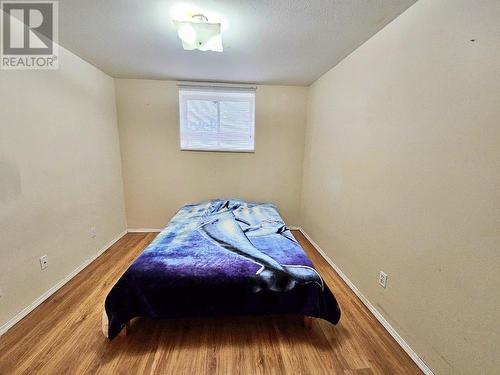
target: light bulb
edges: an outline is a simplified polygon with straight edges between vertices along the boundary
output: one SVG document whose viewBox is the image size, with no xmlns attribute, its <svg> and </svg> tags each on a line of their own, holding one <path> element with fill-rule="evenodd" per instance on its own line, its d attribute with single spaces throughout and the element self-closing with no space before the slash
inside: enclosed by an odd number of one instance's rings
<svg viewBox="0 0 500 375">
<path fill-rule="evenodd" d="M 184 23 L 179 27 L 178 31 L 178 35 L 181 40 L 189 44 L 191 44 L 195 43 L 196 39 L 196 32 L 194 28 L 190 24 L 186 23 Z"/>
</svg>

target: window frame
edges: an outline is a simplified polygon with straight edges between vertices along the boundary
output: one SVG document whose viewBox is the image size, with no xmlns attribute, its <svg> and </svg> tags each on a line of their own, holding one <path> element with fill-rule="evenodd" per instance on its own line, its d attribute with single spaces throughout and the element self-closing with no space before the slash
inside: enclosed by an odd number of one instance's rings
<svg viewBox="0 0 500 375">
<path fill-rule="evenodd" d="M 230 85 L 226 86 L 220 86 L 178 85 L 179 93 L 179 142 L 181 151 L 225 152 L 240 153 L 255 153 L 255 87 L 251 86 L 245 87 L 234 86 Z M 229 95 L 234 93 L 239 93 L 243 95 L 248 95 L 249 99 L 230 97 L 229 102 L 244 102 L 250 104 L 251 123 L 249 132 L 251 143 L 250 147 L 242 148 L 223 147 L 219 145 L 213 146 L 204 146 L 200 147 L 192 146 L 183 146 L 182 140 L 188 138 L 185 133 L 203 133 L 203 131 L 191 131 L 187 129 L 187 122 L 188 100 L 203 100 L 212 101 L 217 103 L 217 134 L 220 134 L 220 128 L 221 124 L 220 117 L 220 102 L 224 100 L 224 95 Z M 207 134 L 213 134 L 213 131 L 206 131 Z M 217 141 L 220 142 L 220 137 L 216 135 Z M 224 132 L 227 134 L 233 134 L 230 132 Z"/>
</svg>

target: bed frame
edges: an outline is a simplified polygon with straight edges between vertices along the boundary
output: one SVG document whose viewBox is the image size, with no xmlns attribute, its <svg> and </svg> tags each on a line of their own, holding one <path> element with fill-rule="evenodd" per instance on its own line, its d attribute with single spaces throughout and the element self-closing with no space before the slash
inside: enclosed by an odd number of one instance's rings
<svg viewBox="0 0 500 375">
<path fill-rule="evenodd" d="M 109 324 L 106 312 L 103 309 L 102 318 L 102 332 L 107 339 L 108 337 L 108 324 Z M 313 317 L 307 316 L 303 316 L 303 326 L 307 329 L 311 329 L 312 327 Z M 128 333 L 130 329 L 130 322 L 127 322 L 124 326 L 120 332 L 118 336 L 123 337 L 127 336 Z"/>
</svg>

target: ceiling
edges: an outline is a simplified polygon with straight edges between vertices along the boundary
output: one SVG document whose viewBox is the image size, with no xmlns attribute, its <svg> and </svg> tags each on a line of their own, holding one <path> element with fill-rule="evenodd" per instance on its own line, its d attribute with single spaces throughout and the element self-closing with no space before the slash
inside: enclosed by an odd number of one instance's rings
<svg viewBox="0 0 500 375">
<path fill-rule="evenodd" d="M 184 2 L 168 0 L 59 0 L 59 40 L 60 44 L 113 77 L 130 78 L 190 80 L 232 82 L 245 82 L 263 84 L 309 85 L 413 4 L 416 0 L 196 0 Z M 224 52 L 183 51 L 172 21 L 172 12 L 184 11 L 186 3 L 191 7 L 201 10 L 213 21 L 223 20 L 224 29 L 223 36 Z"/>
</svg>

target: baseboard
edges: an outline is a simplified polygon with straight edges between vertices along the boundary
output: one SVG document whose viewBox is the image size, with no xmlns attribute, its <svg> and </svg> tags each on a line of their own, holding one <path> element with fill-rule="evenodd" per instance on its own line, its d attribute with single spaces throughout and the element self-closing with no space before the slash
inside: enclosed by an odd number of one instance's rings
<svg viewBox="0 0 500 375">
<path fill-rule="evenodd" d="M 349 279 L 333 261 L 312 239 L 301 227 L 290 227 L 290 229 L 299 230 L 331 266 L 342 279 L 356 295 L 395 340 L 401 347 L 411 358 L 420 369 L 427 375 L 434 375 L 432 371 L 418 355 L 398 333 L 384 317 L 369 301 Z"/>
<path fill-rule="evenodd" d="M 23 309 L 12 318 L 0 327 L 0 337 L 5 333 L 12 327 L 21 320 L 42 303 L 67 283 L 80 272 L 92 262 L 101 255 L 115 243 L 127 233 L 127 231 L 123 231 L 115 238 L 100 248 L 98 252 L 92 257 L 86 260 L 70 273 L 56 284 L 36 299 L 29 305 Z"/>
<path fill-rule="evenodd" d="M 145 228 L 131 228 L 133 229 L 128 229 L 127 232 L 132 233 L 138 233 L 155 232 L 161 232 L 162 230 L 163 229 Z"/>
</svg>

